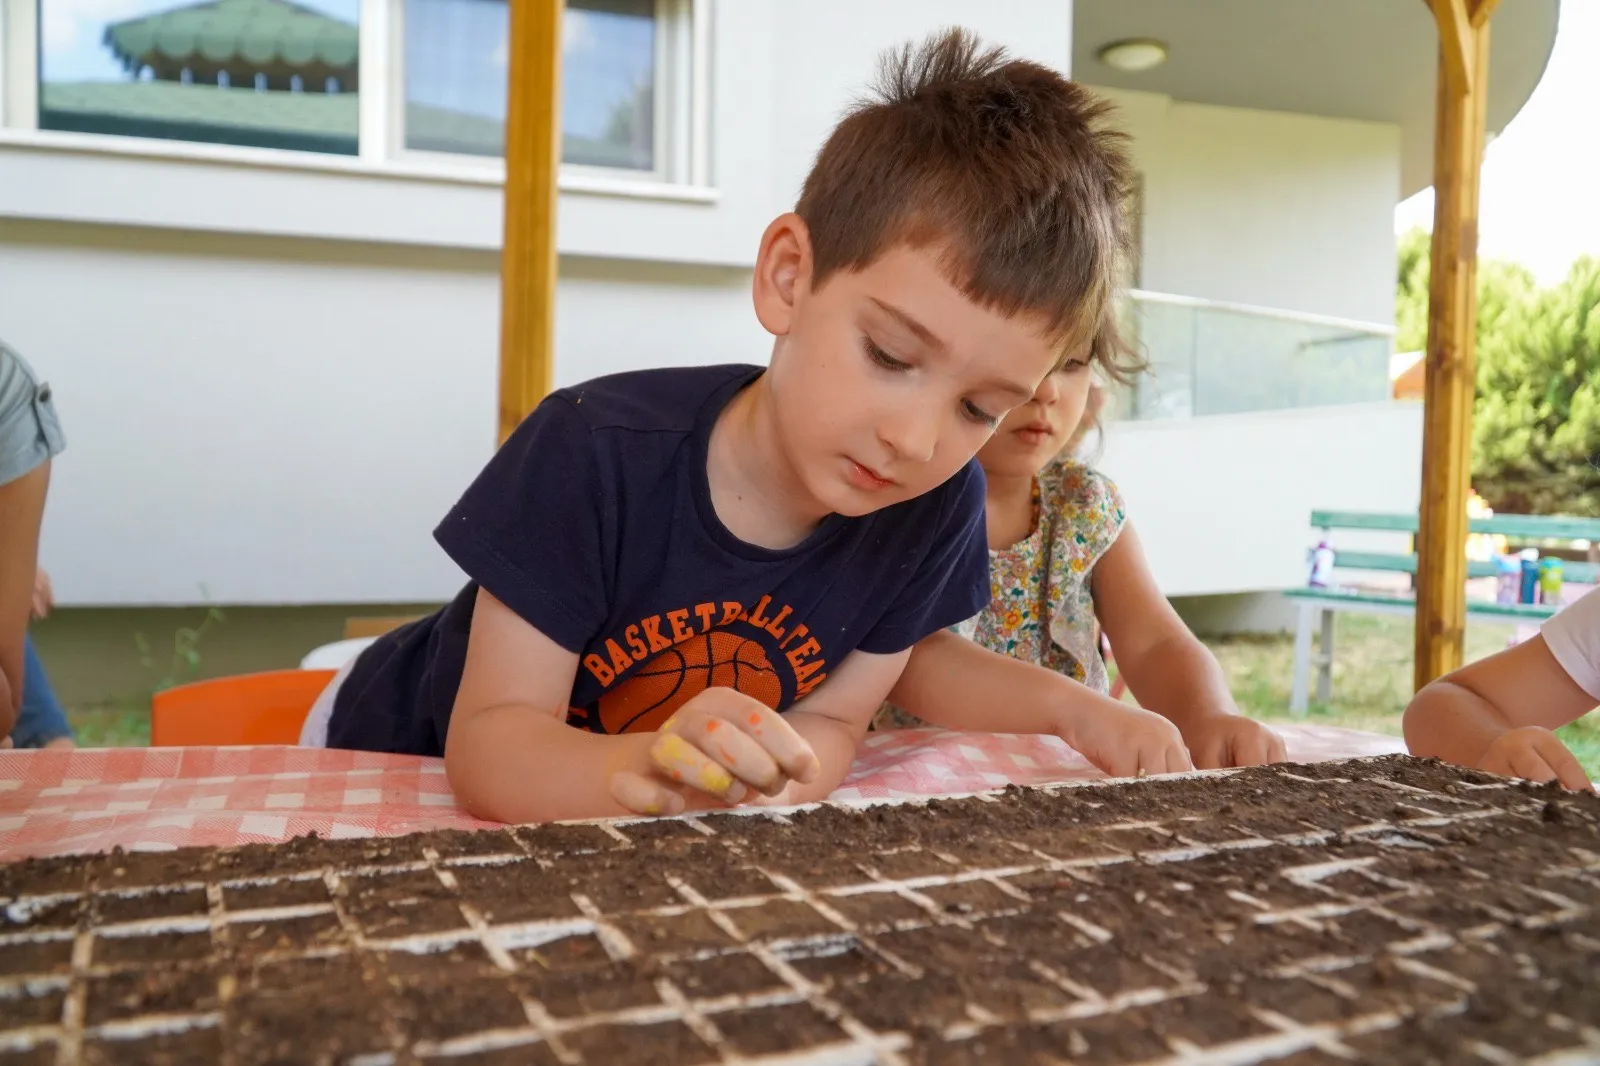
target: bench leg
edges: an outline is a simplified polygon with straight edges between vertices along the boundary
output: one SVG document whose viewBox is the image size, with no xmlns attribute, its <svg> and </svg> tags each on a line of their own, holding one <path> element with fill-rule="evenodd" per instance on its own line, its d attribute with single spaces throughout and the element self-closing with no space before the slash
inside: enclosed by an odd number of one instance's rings
<svg viewBox="0 0 1600 1066">
<path fill-rule="evenodd" d="M 1330 610 L 1321 610 L 1320 656 L 1318 663 L 1317 697 L 1319 702 L 1325 705 L 1331 702 L 1331 667 L 1333 659 L 1335 611 Z"/>
<path fill-rule="evenodd" d="M 1308 708 L 1309 680 L 1311 661 L 1313 613 L 1318 608 L 1308 603 L 1300 603 L 1296 634 L 1290 712 L 1297 717 L 1306 715 Z"/>
</svg>

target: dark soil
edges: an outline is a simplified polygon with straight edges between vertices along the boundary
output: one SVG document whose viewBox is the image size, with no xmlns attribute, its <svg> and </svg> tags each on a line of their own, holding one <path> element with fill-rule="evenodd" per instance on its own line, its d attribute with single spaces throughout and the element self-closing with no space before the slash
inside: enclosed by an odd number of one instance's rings
<svg viewBox="0 0 1600 1066">
<path fill-rule="evenodd" d="M 1125 1063 L 1170 1057 L 1178 1047 L 1218 1048 L 1275 1034 L 1273 1019 L 1353 1030 L 1340 1039 L 1365 1060 L 1400 1064 L 1472 1061 L 1480 1041 L 1511 1061 L 1579 1048 L 1582 1027 L 1600 1023 L 1600 800 L 1400 757 L 1083 788 L 1008 789 L 990 798 L 796 813 L 784 824 L 760 817 L 706 814 L 697 820 L 434 833 L 387 840 L 298 839 L 281 845 L 36 860 L 0 868 L 0 1066 L 57 1062 L 58 1027 L 82 1000 L 81 1063 L 336 1062 L 371 1054 L 425 1062 L 448 1040 L 452 1063 L 637 1063 L 688 1066 L 853 1042 L 847 1024 L 906 1034 L 909 1063 Z M 1342 1060 L 1307 1044 L 1275 1061 L 1307 1066 Z M 151 1016 L 165 1019 L 160 1034 L 128 1028 Z M 472 1039 L 489 1031 L 497 1048 L 472 1051 Z M 675 1012 L 685 998 L 696 1006 L 689 1026 Z"/>
</svg>

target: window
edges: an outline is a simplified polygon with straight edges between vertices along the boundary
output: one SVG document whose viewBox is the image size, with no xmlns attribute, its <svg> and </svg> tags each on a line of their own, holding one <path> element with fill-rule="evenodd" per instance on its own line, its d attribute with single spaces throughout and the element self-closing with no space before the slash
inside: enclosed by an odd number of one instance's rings
<svg viewBox="0 0 1600 1066">
<path fill-rule="evenodd" d="M 378 166 L 409 156 L 423 164 L 475 168 L 504 154 L 508 80 L 509 0 L 0 0 L 0 122 L 26 128 L 359 156 Z M 567 0 L 563 21 L 562 162 L 596 177 L 700 185 L 708 182 L 708 0 Z"/>
<path fill-rule="evenodd" d="M 656 0 L 569 0 L 563 23 L 562 157 L 565 163 L 658 173 L 656 88 L 661 72 Z M 405 147 L 414 150 L 496 156 L 503 154 L 507 88 L 507 0 L 404 0 L 404 55 Z"/>
<path fill-rule="evenodd" d="M 190 0 L 38 0 L 37 120 L 39 128 L 355 155 L 358 149 L 360 68 L 357 0 Z"/>
</svg>

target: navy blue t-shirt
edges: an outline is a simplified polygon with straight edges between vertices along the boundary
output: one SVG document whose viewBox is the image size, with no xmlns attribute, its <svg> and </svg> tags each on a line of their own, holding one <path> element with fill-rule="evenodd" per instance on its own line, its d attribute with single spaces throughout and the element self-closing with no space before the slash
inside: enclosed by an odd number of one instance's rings
<svg viewBox="0 0 1600 1066">
<path fill-rule="evenodd" d="M 973 460 L 940 488 L 862 517 L 830 516 L 800 544 L 778 551 L 745 543 L 728 531 L 714 512 L 707 475 L 708 441 L 718 415 L 733 396 L 763 373 L 757 366 L 649 370 L 607 377 L 553 393 L 520 425 L 437 529 L 435 537 L 471 580 L 451 604 L 382 638 L 361 655 L 339 691 L 329 729 L 329 747 L 440 756 L 462 673 L 477 589 L 481 587 L 580 660 L 570 700 L 569 724 L 603 733 L 654 730 L 684 702 L 709 686 L 733 687 L 782 712 L 813 690 L 854 650 L 885 654 L 903 651 L 928 634 L 976 615 L 989 600 L 983 471 Z"/>
</svg>

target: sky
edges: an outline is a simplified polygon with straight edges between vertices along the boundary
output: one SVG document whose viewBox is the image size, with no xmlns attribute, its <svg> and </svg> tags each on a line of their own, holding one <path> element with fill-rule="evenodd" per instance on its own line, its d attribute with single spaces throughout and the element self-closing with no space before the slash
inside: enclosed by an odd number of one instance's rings
<svg viewBox="0 0 1600 1066">
<path fill-rule="evenodd" d="M 487 0 L 407 0 L 407 20 L 426 30 L 408 38 L 407 99 L 503 119 L 506 105 L 506 3 Z M 563 23 L 564 129 L 580 136 L 601 137 L 619 101 L 631 97 L 633 86 L 649 81 L 654 55 L 654 25 L 650 18 L 587 10 L 570 6 Z M 102 42 L 106 25 L 186 5 L 190 0 L 41 0 L 42 76 L 46 82 L 126 81 L 129 77 Z M 302 5 L 352 24 L 357 23 L 359 0 L 295 0 Z"/>
<path fill-rule="evenodd" d="M 1526 265 L 1544 285 L 1561 281 L 1579 254 L 1600 255 L 1600 0 L 1562 0 L 1557 36 L 1548 69 L 1524 108 L 1486 149 L 1480 198 L 1480 256 L 1510 259 Z M 1403 202 L 1396 210 L 1396 233 L 1417 225 L 1431 230 L 1434 197 L 1430 188 Z"/>
</svg>

